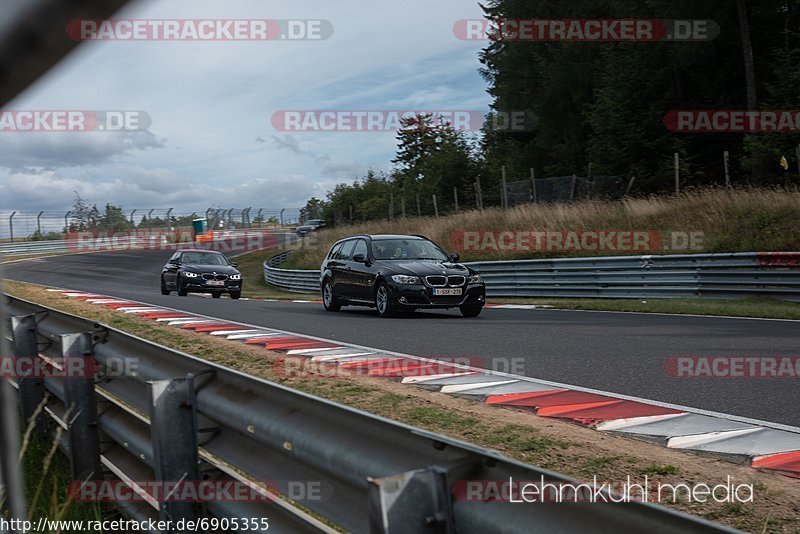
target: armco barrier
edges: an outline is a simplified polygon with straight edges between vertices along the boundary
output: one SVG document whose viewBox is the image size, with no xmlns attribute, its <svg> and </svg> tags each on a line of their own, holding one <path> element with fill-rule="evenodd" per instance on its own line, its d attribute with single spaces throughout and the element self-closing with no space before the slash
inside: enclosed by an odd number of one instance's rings
<svg viewBox="0 0 800 534">
<path fill-rule="evenodd" d="M 563 476 L 505 458 L 498 453 L 372 415 L 275 384 L 151 343 L 107 326 L 15 298 L 7 298 L 16 354 L 42 358 L 68 356 L 94 361 L 101 371 L 117 361 L 135 363 L 135 373 L 52 379 L 17 381 L 23 413 L 33 414 L 47 391 L 46 414 L 65 431 L 62 447 L 70 457 L 74 477 L 95 479 L 101 469 L 114 484 L 135 485 L 135 481 L 208 479 L 246 483 L 269 481 L 281 496 L 254 502 L 206 502 L 202 508 L 164 499 L 118 503 L 124 515 L 138 519 L 192 519 L 202 515 L 216 519 L 268 518 L 271 532 L 334 532 L 334 527 L 353 532 L 396 533 L 561 532 L 734 532 L 720 525 L 648 503 L 585 502 L 564 504 L 511 503 L 505 500 L 478 502 L 457 498 L 466 481 L 525 482 L 574 483 Z M 321 489 L 318 498 L 288 498 L 291 481 L 316 481 Z"/>
<path fill-rule="evenodd" d="M 488 295 L 498 297 L 646 298 L 726 298 L 765 297 L 800 302 L 800 253 L 732 253 L 727 254 L 670 255 L 660 256 L 628 256 L 475 262 L 464 264 L 478 271 L 486 282 Z M 266 282 L 287 291 L 300 292 L 319 292 L 319 270 L 285 270 L 278 267 L 288 256 L 287 252 L 267 260 L 264 265 L 264 274 Z"/>
<path fill-rule="evenodd" d="M 166 235 L 162 233 L 151 235 L 145 234 L 128 236 L 125 232 L 120 232 L 121 237 L 106 237 L 52 241 L 31 241 L 0 244 L 0 259 L 4 256 L 28 256 L 42 254 L 55 254 L 69 252 L 92 252 L 136 250 L 169 250 L 177 245 L 167 240 Z M 239 243 L 245 248 L 248 239 L 252 237 L 261 237 L 268 235 L 278 237 L 278 243 L 287 243 L 296 238 L 295 233 L 260 230 L 232 230 L 215 232 L 211 240 L 197 246 L 207 246 L 211 243 L 222 243 L 226 242 Z M 182 242 L 179 246 L 184 247 L 196 246 L 194 242 Z"/>
</svg>

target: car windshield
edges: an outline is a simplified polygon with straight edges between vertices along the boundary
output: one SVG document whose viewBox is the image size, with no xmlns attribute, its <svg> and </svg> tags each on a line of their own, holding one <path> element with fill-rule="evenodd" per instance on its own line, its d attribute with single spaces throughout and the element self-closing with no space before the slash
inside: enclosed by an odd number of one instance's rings
<svg viewBox="0 0 800 534">
<path fill-rule="evenodd" d="M 380 260 L 432 260 L 443 261 L 448 259 L 447 255 L 433 243 L 429 241 L 420 239 L 388 239 L 386 240 L 376 240 L 372 242 L 372 252 L 375 259 Z"/>
<path fill-rule="evenodd" d="M 186 264 L 209 265 L 220 265 L 225 266 L 229 265 L 228 261 L 223 255 L 214 253 L 193 252 L 191 253 L 184 253 L 181 258 L 181 262 Z"/>
</svg>

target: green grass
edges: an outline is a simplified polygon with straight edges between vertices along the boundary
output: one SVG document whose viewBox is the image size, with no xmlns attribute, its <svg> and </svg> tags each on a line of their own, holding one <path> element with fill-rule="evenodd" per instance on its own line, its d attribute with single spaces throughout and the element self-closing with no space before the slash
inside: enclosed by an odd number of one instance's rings
<svg viewBox="0 0 800 534">
<path fill-rule="evenodd" d="M 800 319 L 800 304 L 789 302 L 767 299 L 714 300 L 710 299 L 555 299 L 524 298 L 516 299 L 488 298 L 489 303 L 524 304 L 532 304 L 552 307 L 564 310 L 582 310 L 677 314 L 789 319 Z"/>
<path fill-rule="evenodd" d="M 71 481 L 68 459 L 56 447 L 56 440 L 46 441 L 32 436 L 24 445 L 22 464 L 25 476 L 28 507 L 28 517 L 34 522 L 40 518 L 52 520 L 98 521 L 119 518 L 119 513 L 109 504 L 86 503 L 69 499 L 69 493 Z"/>
<path fill-rule="evenodd" d="M 541 452 L 547 451 L 553 449 L 566 449 L 572 445 L 567 441 L 545 437 L 533 432 L 530 428 L 514 424 L 506 424 L 499 431 L 491 435 L 486 437 L 491 447 L 497 447 L 501 446 L 506 449 L 517 450 L 528 453 Z"/>
<path fill-rule="evenodd" d="M 440 217 L 413 217 L 371 221 L 361 224 L 328 227 L 309 236 L 290 260 L 291 268 L 317 268 L 332 244 L 340 238 L 359 233 L 378 234 L 383 233 L 424 234 L 447 250 L 460 253 L 463 261 L 480 261 L 568 257 L 682 253 L 668 246 L 672 232 L 698 233 L 704 236 L 696 253 L 763 252 L 800 251 L 800 189 L 792 188 L 701 188 L 688 190 L 678 195 L 629 198 L 620 201 L 587 200 L 566 204 L 525 204 L 505 210 L 498 208 L 465 211 Z M 609 250 L 555 251 L 546 249 L 502 251 L 465 249 L 458 235 L 465 230 L 501 231 L 516 230 L 592 231 L 635 230 L 656 232 L 662 236 L 663 243 L 653 243 L 653 250 Z"/>
<path fill-rule="evenodd" d="M 238 264 L 238 269 L 242 273 L 244 281 L 244 286 L 242 296 L 248 298 L 291 300 L 298 299 L 306 299 L 312 296 L 319 297 L 318 293 L 295 293 L 283 291 L 266 284 L 263 273 L 263 262 L 270 257 L 281 251 L 260 251 L 248 253 L 231 259 Z"/>
<path fill-rule="evenodd" d="M 665 466 L 655 465 L 651 465 L 646 467 L 642 470 L 642 475 L 658 475 L 663 476 L 672 475 L 676 475 L 679 471 L 677 467 L 670 465 Z"/>
</svg>

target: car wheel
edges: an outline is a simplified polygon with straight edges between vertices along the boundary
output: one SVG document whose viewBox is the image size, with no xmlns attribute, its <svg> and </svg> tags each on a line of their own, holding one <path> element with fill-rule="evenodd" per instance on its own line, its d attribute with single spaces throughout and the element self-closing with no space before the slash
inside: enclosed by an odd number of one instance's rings
<svg viewBox="0 0 800 534">
<path fill-rule="evenodd" d="M 466 305 L 464 306 L 460 306 L 459 308 L 461 312 L 464 317 L 477 317 L 481 313 L 483 306 L 477 305 L 479 306 L 471 305 Z"/>
<path fill-rule="evenodd" d="M 161 294 L 164 295 L 170 295 L 171 291 L 170 291 L 167 289 L 163 279 L 162 277 L 161 284 Z"/>
<path fill-rule="evenodd" d="M 219 299 L 221 297 L 221 293 L 219 292 L 213 292 L 212 294 L 212 298 L 217 299 Z"/>
<path fill-rule="evenodd" d="M 176 283 L 178 296 L 184 297 L 188 295 L 188 290 L 184 287 L 182 281 L 181 283 L 180 278 Z"/>
<path fill-rule="evenodd" d="M 380 317 L 392 317 L 395 311 L 391 298 L 388 286 L 385 282 L 380 282 L 375 293 L 375 305 Z"/>
<path fill-rule="evenodd" d="M 237 291 L 233 292 L 233 291 L 229 293 L 231 299 L 236 300 L 240 299 L 241 295 L 241 291 Z"/>
<path fill-rule="evenodd" d="M 322 293 L 323 299 L 323 305 L 326 311 L 336 312 L 341 310 L 341 305 L 336 298 L 333 293 L 332 286 L 329 279 L 326 278 L 323 283 Z"/>
</svg>

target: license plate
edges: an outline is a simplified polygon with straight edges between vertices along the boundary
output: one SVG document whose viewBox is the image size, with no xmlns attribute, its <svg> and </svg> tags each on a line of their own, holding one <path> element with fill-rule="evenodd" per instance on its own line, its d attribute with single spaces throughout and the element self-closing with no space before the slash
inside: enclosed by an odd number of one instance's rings
<svg viewBox="0 0 800 534">
<path fill-rule="evenodd" d="M 434 296 L 458 296 L 462 295 L 462 288 L 448 288 L 446 289 L 434 289 Z"/>
<path fill-rule="evenodd" d="M 207 281 L 207 285 L 212 286 L 224 286 L 226 282 L 222 281 L 215 281 L 211 280 L 213 281 Z"/>
</svg>

